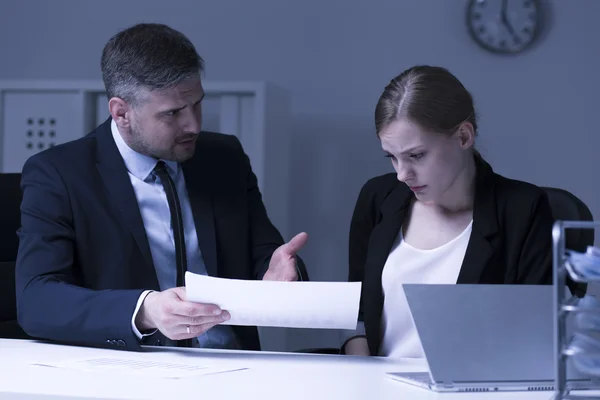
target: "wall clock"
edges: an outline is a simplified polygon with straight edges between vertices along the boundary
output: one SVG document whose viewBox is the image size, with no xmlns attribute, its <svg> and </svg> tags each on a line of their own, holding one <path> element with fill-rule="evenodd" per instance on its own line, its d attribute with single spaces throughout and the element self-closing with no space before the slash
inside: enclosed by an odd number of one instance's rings
<svg viewBox="0 0 600 400">
<path fill-rule="evenodd" d="M 531 46 L 538 37 L 542 23 L 542 12 L 539 0 L 469 0 L 467 11 L 467 25 L 471 36 L 478 45 L 485 49 L 494 53 L 511 54 L 519 53 Z"/>
</svg>

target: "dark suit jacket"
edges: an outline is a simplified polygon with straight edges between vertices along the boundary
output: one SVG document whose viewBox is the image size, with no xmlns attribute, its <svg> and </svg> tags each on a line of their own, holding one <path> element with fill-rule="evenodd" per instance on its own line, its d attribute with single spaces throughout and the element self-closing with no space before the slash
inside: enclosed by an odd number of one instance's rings
<svg viewBox="0 0 600 400">
<path fill-rule="evenodd" d="M 82 345 L 139 350 L 139 342 L 131 327 L 131 319 L 139 296 L 146 289 L 160 290 L 138 204 L 123 160 L 112 137 L 109 120 L 85 137 L 31 156 L 24 166 L 22 176 L 23 195 L 19 249 L 16 270 L 18 320 L 25 331 L 34 337 Z M 262 279 L 273 251 L 285 241 L 268 219 L 250 163 L 239 142 L 234 136 L 204 132 L 198 137 L 196 155 L 182 165 L 195 222 L 199 244 L 209 275 L 237 279 Z M 258 350 L 260 346 L 256 327 L 235 326 L 235 331 L 244 349 Z M 308 279 L 303 263 L 298 259 L 302 279 Z M 160 344 L 161 334 L 151 336 L 150 344 Z"/>
<path fill-rule="evenodd" d="M 458 278 L 457 284 L 552 284 L 552 232 L 553 219 L 549 203 L 545 193 L 542 189 L 527 183 L 502 177 L 494 172 L 488 163 L 477 156 L 476 189 L 474 204 L 472 233 Z M 359 318 L 364 324 L 371 355 L 378 355 L 381 342 L 381 321 L 384 298 L 381 278 L 384 265 L 405 218 L 413 193 L 406 185 L 398 181 L 395 174 L 387 174 L 370 180 L 363 186 L 357 201 L 351 223 L 349 250 L 349 281 L 363 281 Z"/>
</svg>

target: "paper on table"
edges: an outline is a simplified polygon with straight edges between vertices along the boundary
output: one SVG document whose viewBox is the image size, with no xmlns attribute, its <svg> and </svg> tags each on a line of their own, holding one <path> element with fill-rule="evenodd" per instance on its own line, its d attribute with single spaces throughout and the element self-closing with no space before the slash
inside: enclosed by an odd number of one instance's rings
<svg viewBox="0 0 600 400">
<path fill-rule="evenodd" d="M 105 372 L 128 373 L 153 378 L 184 378 L 194 376 L 209 375 L 226 372 L 230 372 L 242 370 L 247 368 L 219 368 L 203 365 L 197 365 L 189 363 L 164 362 L 160 361 L 131 358 L 100 357 L 96 358 L 89 358 L 69 360 L 63 360 L 55 362 L 45 363 L 35 363 L 32 365 L 41 366 L 70 369 L 91 372 Z"/>
<path fill-rule="evenodd" d="M 222 324 L 233 325 L 245 325 L 271 327 L 342 329 L 356 329 L 361 289 L 361 282 L 290 282 L 241 280 L 218 278 L 186 272 L 186 295 L 188 300 L 193 302 L 214 304 L 230 313 L 232 319 Z"/>
</svg>

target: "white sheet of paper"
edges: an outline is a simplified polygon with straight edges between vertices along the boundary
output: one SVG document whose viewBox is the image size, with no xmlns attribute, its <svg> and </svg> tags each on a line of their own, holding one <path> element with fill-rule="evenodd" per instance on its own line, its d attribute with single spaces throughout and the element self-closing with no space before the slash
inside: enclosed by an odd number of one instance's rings
<svg viewBox="0 0 600 400">
<path fill-rule="evenodd" d="M 169 378 L 174 379 L 228 372 L 239 371 L 247 368 L 226 369 L 213 367 L 205 365 L 197 365 L 189 363 L 177 363 L 129 358 L 105 357 L 99 357 L 97 358 L 89 358 L 40 363 L 35 363 L 32 365 L 92 372 L 111 372 L 120 374 L 125 373 L 137 375 L 141 375 L 152 378 Z"/>
<path fill-rule="evenodd" d="M 244 325 L 268 327 L 342 329 L 356 329 L 358 316 L 361 287 L 361 282 L 289 282 L 241 280 L 218 278 L 192 273 L 188 271 L 185 275 L 187 300 L 194 302 L 214 304 L 230 313 L 231 319 L 223 324 L 232 325 Z"/>
</svg>

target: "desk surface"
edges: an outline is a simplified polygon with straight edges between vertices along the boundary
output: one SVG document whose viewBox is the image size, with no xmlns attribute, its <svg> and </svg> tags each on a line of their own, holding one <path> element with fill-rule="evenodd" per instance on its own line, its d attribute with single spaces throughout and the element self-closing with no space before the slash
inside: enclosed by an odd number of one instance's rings
<svg viewBox="0 0 600 400">
<path fill-rule="evenodd" d="M 152 379 L 140 376 L 78 371 L 31 365 L 37 362 L 55 362 L 59 360 L 102 357 L 124 357 L 121 351 L 49 344 L 32 341 L 0 339 L 0 400 L 43 399 L 195 399 L 207 398 L 268 400 L 273 399 L 305 400 L 336 399 L 350 400 L 449 399 L 507 399 L 548 400 L 552 398 L 553 392 L 453 393 L 439 394 L 388 379 L 384 373 L 392 371 L 423 371 L 425 366 L 422 360 L 402 360 L 392 361 L 386 358 L 263 352 L 246 352 L 198 349 L 148 348 L 144 352 L 152 360 L 189 363 L 192 358 L 197 359 L 199 364 L 249 369 L 213 375 L 178 379 Z"/>
</svg>

